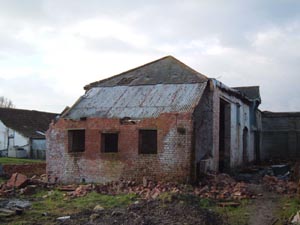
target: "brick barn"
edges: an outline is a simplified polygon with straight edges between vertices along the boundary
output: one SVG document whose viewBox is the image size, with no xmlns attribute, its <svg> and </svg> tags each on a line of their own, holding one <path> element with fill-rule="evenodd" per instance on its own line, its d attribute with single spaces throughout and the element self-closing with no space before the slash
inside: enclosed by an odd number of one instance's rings
<svg viewBox="0 0 300 225">
<path fill-rule="evenodd" d="M 140 180 L 144 177 L 157 180 L 169 180 L 183 182 L 190 182 L 196 179 L 200 173 L 209 170 L 224 171 L 254 160 L 256 142 L 255 133 L 259 130 L 259 125 L 256 119 L 257 108 L 260 102 L 259 91 L 257 87 L 247 87 L 247 91 L 252 90 L 256 93 L 255 97 L 248 95 L 240 89 L 229 88 L 215 79 L 210 79 L 187 66 L 170 55 L 139 67 L 109 78 L 89 84 L 85 88 L 86 92 L 73 106 L 51 125 L 47 133 L 47 172 L 52 177 L 63 183 L 76 182 L 107 182 L 123 178 Z"/>
</svg>

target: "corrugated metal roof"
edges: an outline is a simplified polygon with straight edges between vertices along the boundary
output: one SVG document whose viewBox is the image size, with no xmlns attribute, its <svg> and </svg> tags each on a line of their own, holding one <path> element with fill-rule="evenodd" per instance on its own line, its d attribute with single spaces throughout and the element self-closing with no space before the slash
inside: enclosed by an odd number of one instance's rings
<svg viewBox="0 0 300 225">
<path fill-rule="evenodd" d="M 157 117 L 160 113 L 175 112 L 188 112 L 192 110 L 199 101 L 206 86 L 206 82 L 202 83 L 188 84 L 159 84 L 155 85 L 133 86 L 98 87 L 91 88 L 71 109 L 64 117 L 72 119 L 78 119 L 82 117 L 122 118 L 126 117 L 137 118 L 142 118 Z"/>
</svg>

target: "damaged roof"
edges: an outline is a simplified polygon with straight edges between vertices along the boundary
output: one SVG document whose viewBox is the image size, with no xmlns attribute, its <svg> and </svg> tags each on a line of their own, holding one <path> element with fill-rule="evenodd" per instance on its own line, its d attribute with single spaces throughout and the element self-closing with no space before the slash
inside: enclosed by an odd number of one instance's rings
<svg viewBox="0 0 300 225">
<path fill-rule="evenodd" d="M 171 56 L 167 56 L 157 60 L 120 74 L 100 81 L 95 82 L 85 86 L 86 94 L 79 99 L 70 110 L 63 115 L 64 118 L 75 119 L 79 119 L 83 117 L 122 118 L 126 117 L 137 118 L 142 118 L 157 117 L 160 113 L 177 112 L 188 112 L 194 108 L 199 101 L 207 84 L 208 78 L 187 66 L 178 60 Z"/>
<path fill-rule="evenodd" d="M 194 70 L 172 56 L 167 56 L 162 58 L 122 73 L 100 81 L 94 82 L 85 86 L 84 89 L 88 90 L 93 87 L 102 87 L 125 86 L 149 85 L 162 84 L 177 84 L 200 83 L 205 82 L 209 79 L 206 76 Z"/>
<path fill-rule="evenodd" d="M 252 100 L 259 100 L 260 103 L 261 101 L 259 86 L 245 86 L 243 87 L 233 87 L 233 89 L 235 89 L 242 93 L 243 94 L 247 97 Z"/>
<path fill-rule="evenodd" d="M 42 132 L 46 132 L 48 129 L 51 122 L 58 114 L 51 113 L 32 110 L 15 109 L 9 108 L 0 108 L 0 121 L 8 127 L 20 133 L 26 137 L 31 138 L 44 138 L 44 136 L 36 132 L 38 131 Z"/>
<path fill-rule="evenodd" d="M 104 87 L 96 87 L 91 89 L 83 96 L 76 103 L 63 117 L 71 119 L 79 119 L 83 117 L 120 118 L 128 117 L 135 118 L 142 118 L 157 117 L 160 113 L 177 112 L 188 112 L 194 108 L 199 101 L 202 95 L 207 83 L 183 84 L 163 84 L 139 86 L 126 86 Z"/>
</svg>

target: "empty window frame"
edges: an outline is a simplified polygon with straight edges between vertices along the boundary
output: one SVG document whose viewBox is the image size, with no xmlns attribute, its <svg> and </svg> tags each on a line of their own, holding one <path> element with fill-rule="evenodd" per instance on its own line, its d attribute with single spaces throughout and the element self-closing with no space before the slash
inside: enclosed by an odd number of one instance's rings
<svg viewBox="0 0 300 225">
<path fill-rule="evenodd" d="M 84 152 L 85 150 L 85 130 L 81 129 L 83 130 L 69 130 L 68 133 L 68 148 L 69 152 Z"/>
<path fill-rule="evenodd" d="M 109 153 L 114 153 L 118 152 L 118 133 L 102 133 L 101 136 L 101 146 L 102 152 Z"/>
<path fill-rule="evenodd" d="M 157 130 L 149 130 L 142 129 L 144 130 L 139 130 L 139 154 L 157 154 Z"/>
</svg>

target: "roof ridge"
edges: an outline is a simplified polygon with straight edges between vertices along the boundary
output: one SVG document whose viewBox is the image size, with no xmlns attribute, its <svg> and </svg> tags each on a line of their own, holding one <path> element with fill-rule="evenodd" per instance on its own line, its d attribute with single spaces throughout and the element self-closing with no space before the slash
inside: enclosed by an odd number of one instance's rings
<svg viewBox="0 0 300 225">
<path fill-rule="evenodd" d="M 84 90 L 88 90 L 89 89 L 94 85 L 99 84 L 97 83 L 103 82 L 108 80 L 113 79 L 126 73 L 133 71 L 137 69 L 139 69 L 152 64 L 164 59 L 168 58 L 172 58 L 176 59 L 173 56 L 169 55 L 168 55 L 150 62 L 147 63 L 125 71 L 115 75 L 109 77 L 104 79 L 93 82 L 84 86 Z"/>
<path fill-rule="evenodd" d="M 171 55 L 168 55 L 163 57 L 147 63 L 134 68 L 128 70 L 112 76 L 104 79 L 93 82 L 84 86 L 84 90 L 86 90 L 86 91 L 95 86 L 98 84 L 111 80 L 115 79 L 121 76 L 131 72 L 142 68 L 166 59 L 171 59 L 175 61 L 183 67 L 188 70 L 196 74 L 199 79 L 202 76 L 208 79 L 208 77 L 200 73 L 182 62 Z"/>
<path fill-rule="evenodd" d="M 258 87 L 258 88 L 261 86 L 257 85 L 252 85 L 254 86 L 245 86 L 231 87 L 232 88 L 253 88 Z"/>
<path fill-rule="evenodd" d="M 0 107 L 0 110 L 12 110 L 16 111 L 31 112 L 45 113 L 52 114 L 58 114 L 60 113 L 49 112 L 36 110 L 24 109 L 14 108 L 10 108 Z"/>
</svg>

